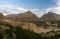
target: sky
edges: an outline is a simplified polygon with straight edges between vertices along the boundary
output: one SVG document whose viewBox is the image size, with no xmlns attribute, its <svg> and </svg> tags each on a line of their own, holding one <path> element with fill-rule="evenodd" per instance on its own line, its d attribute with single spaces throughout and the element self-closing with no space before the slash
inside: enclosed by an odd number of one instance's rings
<svg viewBox="0 0 60 39">
<path fill-rule="evenodd" d="M 59 14 L 60 14 L 60 0 L 0 0 L 0 12 L 4 14 L 5 15 L 10 14 L 14 14 L 23 13 L 30 10 L 31 11 L 39 17 L 40 17 L 45 13 L 49 12 L 53 12 Z"/>
</svg>

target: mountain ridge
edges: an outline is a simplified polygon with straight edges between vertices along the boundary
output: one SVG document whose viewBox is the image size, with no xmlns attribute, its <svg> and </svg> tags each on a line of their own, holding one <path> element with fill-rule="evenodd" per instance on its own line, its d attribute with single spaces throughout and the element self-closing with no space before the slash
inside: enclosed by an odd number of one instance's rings
<svg viewBox="0 0 60 39">
<path fill-rule="evenodd" d="M 17 21 L 15 20 L 24 21 L 43 21 L 47 19 L 49 22 L 50 18 L 52 21 L 53 19 L 56 20 L 60 20 L 60 15 L 57 14 L 53 12 L 49 12 L 45 14 L 43 14 L 40 18 L 33 13 L 34 12 L 28 11 L 27 12 L 16 14 L 11 14 L 4 16 L 1 12 L 0 15 L 0 20 L 2 16 L 2 18 L 7 18 Z"/>
<path fill-rule="evenodd" d="M 27 11 L 27 12 L 14 15 L 13 16 L 7 15 L 7 17 L 9 17 L 21 20 L 22 21 L 36 21 L 40 19 L 34 14 L 30 11 Z"/>
</svg>

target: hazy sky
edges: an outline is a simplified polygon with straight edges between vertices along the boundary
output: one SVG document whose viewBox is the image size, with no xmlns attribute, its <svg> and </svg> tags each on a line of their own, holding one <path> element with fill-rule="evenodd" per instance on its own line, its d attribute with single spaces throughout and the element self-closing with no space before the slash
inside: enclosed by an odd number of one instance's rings
<svg viewBox="0 0 60 39">
<path fill-rule="evenodd" d="M 38 16 L 40 16 L 45 13 L 51 11 L 52 12 L 56 12 L 54 13 L 60 14 L 60 0 L 0 0 L 0 12 L 3 12 L 5 14 L 9 14 L 20 13 L 25 12 L 29 10 L 33 12 Z"/>
</svg>

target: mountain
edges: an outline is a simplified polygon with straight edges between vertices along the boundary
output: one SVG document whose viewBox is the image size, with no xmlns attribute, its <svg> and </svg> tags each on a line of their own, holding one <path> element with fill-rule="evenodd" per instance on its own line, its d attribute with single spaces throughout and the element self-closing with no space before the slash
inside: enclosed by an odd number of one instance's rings
<svg viewBox="0 0 60 39">
<path fill-rule="evenodd" d="M 0 14 L 0 21 L 4 20 L 5 18 L 5 17 L 1 12 Z"/>
<path fill-rule="evenodd" d="M 1 12 L 0 14 L 0 18 L 3 18 L 4 16 Z"/>
<path fill-rule="evenodd" d="M 18 14 L 14 14 L 10 15 L 12 14 L 8 15 L 6 16 L 9 17 L 14 20 L 23 21 L 38 21 L 39 19 L 37 16 L 30 11 L 26 11 L 28 12 Z"/>
<path fill-rule="evenodd" d="M 52 19 L 52 21 L 56 20 L 60 20 L 60 15 L 56 14 L 52 12 L 48 12 L 47 14 L 41 15 L 43 16 L 39 19 L 42 21 L 51 21 Z"/>
</svg>

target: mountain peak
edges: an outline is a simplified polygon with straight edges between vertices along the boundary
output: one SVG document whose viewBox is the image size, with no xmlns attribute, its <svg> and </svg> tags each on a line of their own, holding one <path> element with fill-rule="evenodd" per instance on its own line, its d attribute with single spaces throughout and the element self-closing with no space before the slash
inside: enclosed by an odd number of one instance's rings
<svg viewBox="0 0 60 39">
<path fill-rule="evenodd" d="M 54 13 L 52 12 L 47 12 L 50 13 Z"/>
<path fill-rule="evenodd" d="M 48 12 L 48 13 L 43 15 L 40 19 L 40 20 L 45 21 L 55 21 L 57 16 L 58 16 L 58 15 L 52 12 Z"/>
<path fill-rule="evenodd" d="M 28 11 L 23 14 L 27 14 L 32 15 L 34 13 L 30 11 Z"/>
<path fill-rule="evenodd" d="M 28 12 L 24 12 L 27 13 L 33 13 L 30 11 L 26 11 Z"/>
<path fill-rule="evenodd" d="M 49 12 L 46 14 L 56 14 L 53 12 Z"/>
</svg>

